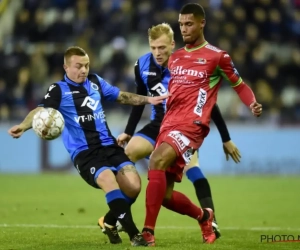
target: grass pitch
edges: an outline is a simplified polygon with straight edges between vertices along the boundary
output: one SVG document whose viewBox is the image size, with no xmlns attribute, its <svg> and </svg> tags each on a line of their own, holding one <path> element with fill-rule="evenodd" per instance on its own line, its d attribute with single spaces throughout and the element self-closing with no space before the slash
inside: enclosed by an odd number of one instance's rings
<svg viewBox="0 0 300 250">
<path fill-rule="evenodd" d="M 1 175 L 0 176 L 0 249 L 43 249 L 47 250 L 88 249 L 117 249 L 123 250 L 131 248 L 126 234 L 122 233 L 123 244 L 117 245 L 110 245 L 105 237 L 97 227 L 97 219 L 107 211 L 104 195 L 101 191 L 91 188 L 77 174 L 9 175 Z M 157 248 L 161 250 L 170 249 L 175 250 L 222 249 L 226 250 L 241 249 L 300 249 L 300 242 L 281 242 L 271 243 L 261 242 L 261 238 L 266 234 L 269 238 L 277 236 L 276 240 L 284 239 L 282 235 L 291 235 L 297 241 L 300 234 L 299 199 L 299 183 L 300 177 L 223 177 L 209 177 L 214 198 L 217 218 L 223 236 L 212 245 L 205 245 L 201 243 L 201 236 L 199 228 L 195 221 L 185 216 L 179 215 L 162 208 L 157 223 L 156 236 Z M 146 180 L 143 177 L 143 189 L 139 198 L 133 206 L 133 213 L 135 221 L 140 229 L 143 225 L 145 209 L 144 207 Z M 187 194 L 194 202 L 198 204 L 191 182 L 185 179 L 182 184 L 177 184 L 174 188 Z"/>
</svg>

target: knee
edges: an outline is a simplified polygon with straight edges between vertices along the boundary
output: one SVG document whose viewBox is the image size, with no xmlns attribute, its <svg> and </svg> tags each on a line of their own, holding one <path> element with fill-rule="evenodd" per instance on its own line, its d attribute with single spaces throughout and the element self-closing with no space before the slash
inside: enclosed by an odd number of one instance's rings
<svg viewBox="0 0 300 250">
<path fill-rule="evenodd" d="M 137 149 L 136 148 L 131 146 L 127 146 L 125 149 L 125 153 L 132 162 L 137 162 L 139 159 L 137 152 Z"/>
<path fill-rule="evenodd" d="M 150 170 L 166 170 L 168 166 L 167 167 L 165 159 L 162 156 L 161 154 L 153 153 L 150 158 L 149 166 Z"/>
<path fill-rule="evenodd" d="M 141 181 L 139 177 L 135 177 L 137 178 L 132 178 L 129 183 L 124 190 L 122 190 L 128 197 L 135 198 L 138 196 L 141 190 Z"/>
</svg>

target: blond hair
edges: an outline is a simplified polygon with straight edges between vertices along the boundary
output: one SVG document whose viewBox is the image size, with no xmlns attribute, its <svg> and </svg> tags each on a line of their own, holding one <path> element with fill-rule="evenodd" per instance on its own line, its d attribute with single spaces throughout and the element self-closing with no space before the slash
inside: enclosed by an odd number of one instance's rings
<svg viewBox="0 0 300 250">
<path fill-rule="evenodd" d="M 175 40 L 174 39 L 174 33 L 171 27 L 168 23 L 161 23 L 163 24 L 159 24 L 148 29 L 148 36 L 150 40 L 155 40 L 164 35 L 164 34 L 168 36 L 171 41 Z"/>
<path fill-rule="evenodd" d="M 80 47 L 76 46 L 72 46 L 68 48 L 67 48 L 64 54 L 64 60 L 65 62 L 68 61 L 69 58 L 74 55 L 80 56 L 84 56 L 87 55 L 86 51 Z"/>
</svg>

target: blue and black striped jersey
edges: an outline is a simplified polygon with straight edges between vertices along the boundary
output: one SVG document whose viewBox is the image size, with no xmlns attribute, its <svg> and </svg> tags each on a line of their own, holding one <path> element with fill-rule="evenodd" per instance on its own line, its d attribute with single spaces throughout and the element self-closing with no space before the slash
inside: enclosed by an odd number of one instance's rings
<svg viewBox="0 0 300 250">
<path fill-rule="evenodd" d="M 60 81 L 51 85 L 39 106 L 46 107 L 50 107 L 59 110 L 65 119 L 65 128 L 62 134 L 63 142 L 73 161 L 78 152 L 91 148 L 105 146 L 115 144 L 116 142 L 109 129 L 106 120 L 104 111 L 102 105 L 102 100 L 114 101 L 118 98 L 119 92 L 119 88 L 112 86 L 96 74 L 90 74 L 84 83 L 80 84 L 74 82 L 65 75 L 64 78 Z"/>
<path fill-rule="evenodd" d="M 135 82 L 137 86 L 137 94 L 142 95 L 147 95 L 156 96 L 163 95 L 167 94 L 168 88 L 168 84 L 170 77 L 170 73 L 168 69 L 157 64 L 152 54 L 153 53 L 147 53 L 139 58 L 136 63 L 134 68 L 135 76 Z M 144 110 L 144 106 L 134 106 L 128 121 L 125 131 L 126 134 L 133 135 L 134 132 Z M 150 119 L 151 121 L 160 125 L 163 119 L 166 109 L 165 101 L 159 105 L 151 105 L 151 110 L 152 110 Z"/>
</svg>

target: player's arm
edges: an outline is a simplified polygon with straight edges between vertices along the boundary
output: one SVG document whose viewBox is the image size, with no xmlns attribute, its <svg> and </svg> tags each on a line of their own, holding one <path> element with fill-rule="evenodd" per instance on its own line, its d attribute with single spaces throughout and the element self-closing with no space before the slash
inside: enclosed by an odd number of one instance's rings
<svg viewBox="0 0 300 250">
<path fill-rule="evenodd" d="M 258 103 L 257 102 L 254 94 L 250 87 L 243 81 L 233 63 L 230 57 L 227 53 L 223 53 L 221 56 L 219 63 L 219 68 L 221 76 L 225 78 L 225 79 L 229 81 L 232 87 L 237 93 L 244 104 L 251 109 L 252 113 L 256 116 L 260 116 L 262 112 L 262 105 Z"/>
<path fill-rule="evenodd" d="M 223 144 L 223 148 L 226 158 L 228 161 L 230 156 L 236 163 L 240 162 L 241 155 L 239 150 L 236 146 L 231 140 L 229 132 L 226 124 L 224 119 L 223 118 L 219 108 L 217 104 L 215 104 L 212 110 L 211 117 L 215 124 L 221 136 Z"/>
<path fill-rule="evenodd" d="M 101 77 L 97 76 L 101 85 L 102 92 L 105 99 L 105 100 L 112 101 L 116 101 L 122 104 L 129 105 L 142 105 L 151 104 L 156 105 L 161 103 L 170 96 L 168 95 L 152 97 L 144 96 L 128 92 L 121 91 L 118 87 L 113 86 L 108 83 L 103 79 Z"/>
<path fill-rule="evenodd" d="M 138 123 L 140 121 L 145 105 L 142 105 L 138 106 L 133 106 L 127 123 L 124 133 L 130 136 L 132 136 L 134 133 Z M 148 92 L 146 87 L 141 77 L 140 70 L 139 61 L 137 61 L 134 68 L 135 77 L 136 89 L 136 94 L 140 95 L 147 96 Z"/>
<path fill-rule="evenodd" d="M 215 104 L 213 108 L 211 113 L 211 117 L 215 124 L 219 132 L 223 143 L 227 142 L 231 140 L 229 132 L 227 128 L 227 126 L 223 118 L 219 108 L 217 104 Z"/>
<path fill-rule="evenodd" d="M 52 84 L 49 88 L 46 94 L 41 102 L 38 106 L 38 107 L 28 113 L 28 114 L 22 122 L 18 125 L 16 125 L 9 129 L 8 132 L 13 138 L 20 138 L 23 133 L 31 128 L 34 115 L 41 109 L 43 108 L 50 107 L 56 109 L 58 109 L 60 104 L 61 98 L 61 90 L 58 84 Z"/>
</svg>

